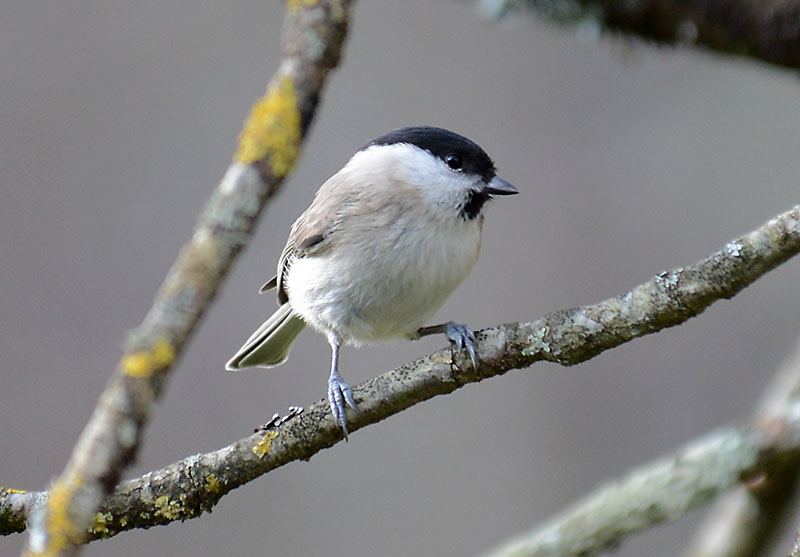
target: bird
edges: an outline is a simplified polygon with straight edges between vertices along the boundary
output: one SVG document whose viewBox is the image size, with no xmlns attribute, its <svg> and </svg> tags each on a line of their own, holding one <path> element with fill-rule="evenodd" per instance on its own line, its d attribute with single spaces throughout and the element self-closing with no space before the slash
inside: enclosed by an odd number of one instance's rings
<svg viewBox="0 0 800 557">
<path fill-rule="evenodd" d="M 346 407 L 358 410 L 350 388 L 339 373 L 339 347 L 396 338 L 416 339 L 432 334 L 443 334 L 457 349 L 466 351 L 476 369 L 478 364 L 475 335 L 471 327 L 451 321 L 431 326 L 424 326 L 468 274 L 478 258 L 486 203 L 493 197 L 516 194 L 519 190 L 496 174 L 494 162 L 478 144 L 454 132 L 430 125 L 399 128 L 377 137 L 356 152 L 342 168 L 321 185 L 309 207 L 295 220 L 278 261 L 276 276 L 261 287 L 260 293 L 276 290 L 279 307 L 246 341 L 225 366 L 229 372 L 251 367 L 273 367 L 286 362 L 293 341 L 307 325 L 326 336 L 332 354 L 327 396 L 334 420 L 348 439 Z"/>
</svg>

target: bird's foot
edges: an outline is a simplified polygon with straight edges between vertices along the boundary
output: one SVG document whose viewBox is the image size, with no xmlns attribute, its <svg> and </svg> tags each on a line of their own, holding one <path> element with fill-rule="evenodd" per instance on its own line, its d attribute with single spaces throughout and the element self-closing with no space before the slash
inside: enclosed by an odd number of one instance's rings
<svg viewBox="0 0 800 557">
<path fill-rule="evenodd" d="M 350 387 L 338 375 L 333 375 L 329 378 L 328 395 L 329 404 L 335 421 L 342 427 L 346 441 L 348 438 L 348 434 L 346 417 L 345 412 L 345 405 L 356 411 L 357 409 L 356 404 L 353 398 Z"/>
<path fill-rule="evenodd" d="M 478 358 L 477 354 L 475 333 L 469 326 L 449 321 L 449 322 L 431 326 L 422 327 L 417 330 L 417 338 L 434 334 L 444 334 L 449 341 L 453 345 L 459 350 L 466 350 L 470 357 L 474 369 L 477 369 Z"/>
<path fill-rule="evenodd" d="M 446 338 L 458 349 L 462 351 L 466 349 L 470 357 L 474 369 L 477 369 L 478 358 L 476 348 L 476 339 L 474 331 L 468 326 L 450 321 L 443 325 L 443 332 Z"/>
</svg>

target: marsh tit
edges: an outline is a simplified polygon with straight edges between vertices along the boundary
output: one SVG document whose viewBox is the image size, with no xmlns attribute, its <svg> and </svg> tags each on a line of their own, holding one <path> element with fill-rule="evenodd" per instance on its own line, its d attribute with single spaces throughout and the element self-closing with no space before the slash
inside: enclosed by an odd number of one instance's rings
<svg viewBox="0 0 800 557">
<path fill-rule="evenodd" d="M 333 352 L 328 387 L 328 398 L 333 416 L 348 438 L 345 405 L 357 409 L 350 389 L 338 372 L 339 347 L 398 337 L 416 339 L 429 334 L 442 333 L 457 347 L 468 352 L 474 366 L 477 362 L 474 332 L 467 326 L 452 322 L 423 327 L 470 271 L 479 256 L 484 205 L 492 196 L 517 194 L 515 187 L 496 175 L 494 163 L 479 145 L 460 135 L 437 127 L 406 127 L 382 135 L 358 151 L 346 165 L 321 186 L 309 208 L 295 221 L 277 265 L 277 275 L 261 288 L 262 293 L 276 288 L 280 308 L 257 330 L 225 366 L 231 372 L 251 366 L 272 367 L 284 362 L 296 337 L 308 325 L 326 336 Z"/>
</svg>

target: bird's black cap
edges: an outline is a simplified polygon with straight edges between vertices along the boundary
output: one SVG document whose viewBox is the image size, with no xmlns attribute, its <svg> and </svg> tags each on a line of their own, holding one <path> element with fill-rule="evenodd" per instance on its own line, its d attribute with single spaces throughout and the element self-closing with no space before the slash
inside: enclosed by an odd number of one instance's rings
<svg viewBox="0 0 800 557">
<path fill-rule="evenodd" d="M 491 180 L 497 173 L 492 159 L 479 145 L 467 138 L 451 131 L 441 128 L 429 126 L 417 126 L 396 129 L 377 138 L 364 147 L 365 149 L 375 145 L 389 145 L 403 143 L 414 145 L 445 161 L 448 155 L 458 155 L 461 159 L 461 167 L 464 172 L 480 176 L 487 181 Z"/>
</svg>

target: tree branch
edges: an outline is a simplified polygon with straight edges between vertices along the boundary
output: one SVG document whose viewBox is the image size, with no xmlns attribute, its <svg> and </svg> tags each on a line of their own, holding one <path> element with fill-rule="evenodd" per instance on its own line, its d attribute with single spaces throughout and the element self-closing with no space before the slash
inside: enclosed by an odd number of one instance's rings
<svg viewBox="0 0 800 557">
<path fill-rule="evenodd" d="M 718 299 L 729 298 L 773 268 L 800 252 L 800 206 L 795 207 L 692 266 L 663 273 L 622 295 L 593 305 L 555 312 L 533 322 L 508 324 L 480 331 L 477 336 L 480 361 L 476 370 L 462 354 L 441 350 L 375 378 L 352 389 L 360 411 L 347 417 L 353 432 L 435 396 L 449 393 L 465 385 L 546 359 L 572 366 L 625 342 L 683 322 L 696 315 Z M 304 460 L 342 440 L 342 432 L 331 417 L 327 402 L 320 401 L 298 416 L 211 453 L 191 457 L 134 480 L 123 482 L 95 517 L 92 537 L 109 536 L 126 529 L 151 526 L 194 517 L 213 507 L 226 493 L 265 473 L 294 460 Z M 800 431 L 800 423 L 788 422 L 786 436 L 773 436 L 757 428 L 729 429 L 701 443 L 707 453 L 703 461 L 694 449 L 688 454 L 694 461 L 718 464 L 710 449 L 724 452 L 736 461 L 730 465 L 718 489 L 734 485 L 743 471 L 768 464 L 798 444 L 794 434 Z M 0 518 L 10 503 L 0 491 Z M 691 498 L 695 502 L 707 500 L 702 490 Z M 0 530 L 8 534 L 11 526 L 0 524 Z M 15 493 L 17 507 L 22 495 Z M 712 489 L 704 482 L 702 489 Z"/>
<path fill-rule="evenodd" d="M 588 23 L 600 29 L 633 34 L 661 43 L 697 45 L 728 54 L 748 56 L 781 66 L 800 68 L 800 0 L 638 0 L 634 1 L 616 0 L 479 0 L 483 9 L 494 16 L 499 16 L 523 9 L 529 9 L 561 23 Z"/>
<path fill-rule="evenodd" d="M 615 546 L 625 537 L 659 523 L 675 520 L 734 486 L 748 485 L 719 500 L 711 517 L 686 555 L 709 557 L 762 555 L 764 543 L 775 526 L 777 515 L 766 511 L 781 509 L 792 496 L 800 456 L 800 342 L 795 353 L 781 368 L 765 392 L 750 426 L 719 430 L 629 474 L 622 479 L 596 490 L 547 523 L 505 544 L 491 553 L 491 557 L 563 557 L 592 552 Z M 721 504 L 730 502 L 730 495 L 736 495 L 734 507 L 726 508 Z"/>
<path fill-rule="evenodd" d="M 735 556 L 740 557 L 764 555 L 766 545 L 781 522 L 780 518 L 791 510 L 791 503 L 796 491 L 798 479 L 796 460 L 787 459 L 782 466 L 773 467 L 769 474 L 765 473 L 721 498 L 716 503 L 684 554 L 687 557 L 722 557 Z M 752 422 L 767 427 L 780 427 L 781 417 L 794 402 L 800 398 L 800 341 L 793 353 L 782 366 L 766 390 L 756 410 Z"/>
<path fill-rule="evenodd" d="M 769 428 L 757 423 L 747 427 L 722 429 L 684 446 L 676 452 L 633 471 L 621 480 L 601 487 L 546 524 L 510 542 L 490 553 L 491 557 L 564 557 L 585 554 L 614 547 L 626 536 L 663 522 L 676 520 L 691 510 L 708 502 L 731 487 L 777 468 L 800 464 L 800 400 L 795 398 Z"/>
<path fill-rule="evenodd" d="M 256 102 L 242 132 L 234 161 L 201 214 L 191 240 L 183 247 L 142 324 L 128 336 L 122 358 L 98 402 L 91 419 L 77 441 L 67 466 L 51 488 L 46 507 L 33 515 L 28 550 L 29 554 L 72 555 L 83 541 L 101 502 L 115 487 L 122 472 L 133 461 L 146 424 L 169 373 L 231 265 L 253 231 L 255 221 L 292 168 L 315 111 L 328 71 L 337 65 L 346 31 L 350 0 L 321 0 L 317 2 L 289 0 L 282 38 L 283 58 L 263 97 Z"/>
</svg>

